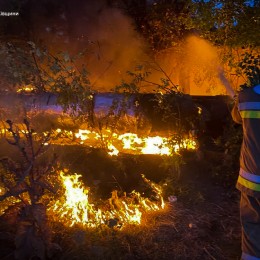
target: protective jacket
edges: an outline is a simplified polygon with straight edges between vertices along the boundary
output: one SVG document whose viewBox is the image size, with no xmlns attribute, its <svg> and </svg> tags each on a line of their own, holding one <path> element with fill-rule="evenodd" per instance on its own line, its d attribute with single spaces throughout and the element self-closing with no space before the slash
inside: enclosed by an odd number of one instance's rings
<svg viewBox="0 0 260 260">
<path fill-rule="evenodd" d="M 241 191 L 253 197 L 260 198 L 260 95 L 256 89 L 259 89 L 259 85 L 254 88 L 246 88 L 240 91 L 232 111 L 232 116 L 234 121 L 238 123 L 242 124 L 243 130 L 243 140 L 241 148 L 240 157 L 240 170 L 238 179 L 236 187 Z"/>
</svg>

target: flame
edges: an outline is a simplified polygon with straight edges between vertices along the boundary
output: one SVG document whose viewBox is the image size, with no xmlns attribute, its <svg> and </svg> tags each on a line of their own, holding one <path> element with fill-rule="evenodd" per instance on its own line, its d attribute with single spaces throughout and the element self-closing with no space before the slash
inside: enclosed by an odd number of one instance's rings
<svg viewBox="0 0 260 260">
<path fill-rule="evenodd" d="M 144 180 L 156 194 L 157 201 L 152 201 L 147 198 L 142 197 L 137 191 L 132 191 L 128 198 L 125 194 L 119 198 L 118 191 L 113 191 L 110 199 L 105 204 L 105 206 L 99 208 L 89 202 L 90 189 L 86 188 L 79 179 L 82 176 L 78 174 L 71 175 L 67 175 L 62 171 L 60 171 L 60 176 L 64 189 L 64 193 L 62 197 L 54 203 L 54 205 L 50 206 L 48 210 L 53 218 L 69 226 L 79 225 L 89 227 L 96 227 L 103 224 L 112 225 L 112 226 L 121 227 L 125 224 L 141 224 L 142 216 L 143 213 L 149 211 L 157 211 L 164 208 L 165 206 L 162 194 L 162 188 L 158 185 L 148 180 L 142 175 Z"/>
<path fill-rule="evenodd" d="M 109 150 L 108 154 L 112 156 L 115 155 L 116 157 L 119 153 L 119 151 L 113 144 L 109 143 L 108 146 L 108 150 Z"/>
<path fill-rule="evenodd" d="M 120 152 L 124 153 L 137 154 L 150 154 L 165 155 L 169 156 L 174 153 L 178 153 L 181 149 L 192 150 L 196 149 L 197 145 L 194 137 L 183 139 L 179 142 L 173 142 L 171 137 L 153 136 L 149 136 L 141 137 L 134 133 L 128 133 L 120 134 L 114 133 L 108 129 L 104 130 L 100 133 L 86 129 L 80 129 L 76 132 L 74 132 L 63 129 L 58 128 L 52 132 L 51 143 L 56 144 L 64 145 L 65 144 L 69 145 L 78 144 L 84 145 L 96 148 L 101 147 L 107 147 L 107 153 L 111 156 L 118 156 Z M 8 135 L 7 127 L 3 126 L 0 133 Z M 16 129 L 20 129 L 20 132 L 25 134 L 27 132 L 21 127 Z M 48 136 L 48 132 L 43 132 L 44 136 Z M 37 133 L 33 133 L 33 134 L 37 140 Z M 44 145 L 48 145 L 50 143 L 44 143 Z"/>
<path fill-rule="evenodd" d="M 166 155 L 170 155 L 171 153 L 170 148 L 165 145 L 167 145 L 166 138 L 161 137 L 157 136 L 153 137 L 149 137 L 145 138 L 145 146 L 142 150 L 142 153 L 145 154 L 155 154 Z"/>
<path fill-rule="evenodd" d="M 65 225 L 70 226 L 96 227 L 104 224 L 115 227 L 121 227 L 126 224 L 141 224 L 144 211 L 145 212 L 162 210 L 165 206 L 162 194 L 162 188 L 158 185 L 148 180 L 142 175 L 143 180 L 147 183 L 156 195 L 156 201 L 143 197 L 139 192 L 133 191 L 127 196 L 120 194 L 114 190 L 110 199 L 105 202 L 91 200 L 90 195 L 90 189 L 85 187 L 80 180 L 82 176 L 78 174 L 68 175 L 64 171 L 60 171 L 59 175 L 63 188 L 62 194 L 56 201 L 52 201 L 48 207 L 48 213 L 53 221 L 61 222 Z M 59 144 L 67 138 L 70 144 L 80 143 L 96 147 L 101 141 L 105 143 L 108 150 L 108 154 L 115 157 L 120 152 L 140 154 L 150 154 L 169 155 L 182 149 L 196 149 L 196 142 L 192 139 L 184 139 L 176 143 L 169 138 L 158 136 L 151 136 L 141 137 L 134 133 L 116 134 L 109 130 L 105 130 L 100 133 L 84 129 L 80 129 L 76 132 L 69 131 L 58 128 L 53 133 L 54 136 L 53 143 L 57 142 Z M 0 193 L 4 191 L 0 188 Z M 21 126 L 21 132 L 24 131 Z M 35 138 L 38 138 L 36 133 Z"/>
<path fill-rule="evenodd" d="M 169 139 L 165 137 L 158 136 L 154 136 L 140 137 L 135 133 L 131 133 L 119 134 L 113 133 L 112 134 L 110 130 L 106 130 L 106 132 L 102 134 L 102 139 L 109 139 L 107 147 L 110 155 L 118 155 L 120 151 L 126 153 L 145 154 L 172 155 L 172 151 L 176 153 L 181 149 L 196 149 L 196 143 L 194 139 L 183 139 L 181 144 L 177 144 L 171 145 Z M 75 135 L 76 138 L 80 139 L 81 144 L 87 144 L 87 141 L 91 142 L 91 140 L 101 140 L 101 135 L 95 131 L 83 130 L 79 129 L 79 131 Z"/>
<path fill-rule="evenodd" d="M 72 216 L 71 221 L 71 226 L 75 224 L 77 222 L 84 222 L 82 223 L 88 222 L 88 215 L 92 208 L 92 206 L 88 201 L 88 190 L 83 187 L 81 182 L 79 182 L 79 177 L 80 179 L 81 175 L 76 174 L 73 176 L 66 176 L 61 170 L 60 175 L 60 176 L 63 181 L 63 185 L 65 189 L 65 193 L 64 194 L 66 199 L 65 200 L 64 204 L 62 206 L 63 212 L 59 212 L 61 213 L 61 218 L 62 218 L 67 215 Z M 57 203 L 55 206 L 55 210 L 59 207 Z"/>
<path fill-rule="evenodd" d="M 120 152 L 124 153 L 135 154 L 150 154 L 165 155 L 169 156 L 174 153 L 178 153 L 181 149 L 192 150 L 196 149 L 197 145 L 194 137 L 184 138 L 181 141 L 175 142 L 172 140 L 174 135 L 169 137 L 155 136 L 147 136 L 141 137 L 134 133 L 128 133 L 120 134 L 114 133 L 108 129 L 102 129 L 102 132 L 97 132 L 93 130 L 84 129 L 80 129 L 74 132 L 63 129 L 58 128 L 52 131 L 50 142 L 54 144 L 64 145 L 65 144 L 70 145 L 79 144 L 87 146 L 96 148 L 103 147 L 107 147 L 107 153 L 111 156 L 118 156 Z M 3 125 L 0 132 L 2 134 L 8 135 L 7 125 Z M 23 134 L 27 133 L 25 129 L 23 129 L 23 125 L 17 124 L 17 131 L 19 130 Z M 46 136 L 50 133 L 44 131 L 43 135 Z M 35 139 L 37 139 L 37 134 L 38 133 L 34 132 Z M 48 145 L 51 143 L 44 143 L 44 145 Z"/>
<path fill-rule="evenodd" d="M 135 145 L 133 144 L 140 144 L 142 143 L 142 139 L 137 136 L 137 134 L 131 133 L 126 133 L 121 135 L 117 138 L 120 140 L 122 140 L 123 144 L 123 149 L 133 149 L 131 148 Z"/>
</svg>

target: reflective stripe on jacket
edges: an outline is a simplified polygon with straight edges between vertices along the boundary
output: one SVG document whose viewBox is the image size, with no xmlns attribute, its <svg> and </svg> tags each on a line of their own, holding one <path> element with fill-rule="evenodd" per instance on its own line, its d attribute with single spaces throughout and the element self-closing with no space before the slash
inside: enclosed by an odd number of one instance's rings
<svg viewBox="0 0 260 260">
<path fill-rule="evenodd" d="M 232 116 L 235 122 L 242 123 L 243 129 L 243 142 L 241 147 L 240 160 L 240 168 L 239 177 L 237 183 L 237 188 L 242 191 L 247 193 L 249 195 L 256 197 L 260 197 L 260 95 L 255 92 L 253 88 L 248 88 L 239 92 L 238 99 L 235 106 L 232 111 Z"/>
</svg>

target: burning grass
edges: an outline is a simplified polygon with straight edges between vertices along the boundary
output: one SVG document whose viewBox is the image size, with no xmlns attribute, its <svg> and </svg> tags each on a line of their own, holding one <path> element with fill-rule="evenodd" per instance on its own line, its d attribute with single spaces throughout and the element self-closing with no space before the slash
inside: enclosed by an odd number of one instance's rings
<svg viewBox="0 0 260 260">
<path fill-rule="evenodd" d="M 239 245 L 239 231 L 234 229 L 231 225 L 239 225 L 235 204 L 233 198 L 231 204 L 225 201 L 225 196 L 217 205 L 207 201 L 208 195 L 200 195 L 200 199 L 196 199 L 191 189 L 195 189 L 193 184 L 185 192 L 181 192 L 180 184 L 171 182 L 173 194 L 178 196 L 178 200 L 173 203 L 163 201 L 162 186 L 150 181 L 143 176 L 136 180 L 132 173 L 127 176 L 132 179 L 136 186 L 140 185 L 140 178 L 150 190 L 150 197 L 141 192 L 136 191 L 124 193 L 122 188 L 117 191 L 112 190 L 112 196 L 108 199 L 99 199 L 91 189 L 85 186 L 85 181 L 88 176 L 87 172 L 83 183 L 80 175 L 61 172 L 60 177 L 56 174 L 55 180 L 63 184 L 63 188 L 53 197 L 48 193 L 48 198 L 42 199 L 48 203 L 47 213 L 53 235 L 53 242 L 59 244 L 59 248 L 51 259 L 191 259 L 236 259 L 239 255 L 239 247 L 235 247 L 231 253 L 228 247 L 232 247 L 235 241 Z M 18 208 L 12 213 L 11 206 L 9 211 L 3 209 L 4 214 L 0 217 L 1 230 L 11 233 L 17 230 L 9 230 L 16 227 L 20 212 Z M 149 172 L 154 165 L 155 154 L 146 161 L 146 167 L 140 166 L 143 171 L 137 170 L 136 158 L 130 154 L 126 156 L 132 172 Z M 59 152 L 63 149 L 70 150 L 69 159 L 73 161 L 78 154 L 78 149 L 85 150 L 84 145 L 78 142 L 90 140 L 88 139 L 82 140 L 74 135 L 74 131 L 71 138 L 76 144 L 76 150 L 71 146 L 60 146 L 58 140 Z M 1 250 L 1 257 L 13 256 L 14 246 L 14 237 L 8 238 L 2 235 L 3 245 L 8 244 L 7 249 Z M 88 159 L 83 153 L 80 158 L 82 169 L 91 161 L 94 171 L 97 167 L 96 164 L 103 164 L 99 157 L 93 162 L 92 154 L 88 154 Z M 121 156 L 111 157 L 103 153 L 103 159 L 107 164 L 107 159 L 114 162 L 109 167 L 111 172 L 116 171 L 115 165 L 123 162 L 126 158 Z M 161 168 L 154 170 L 160 180 L 168 174 L 169 167 Z M 121 169 L 115 179 L 121 177 L 122 180 L 126 174 L 125 165 L 120 165 Z M 189 166 L 189 180 L 195 176 L 195 163 Z M 57 140 L 66 134 L 62 130 L 57 133 Z M 221 192 L 216 192 L 216 198 L 221 197 Z M 108 138 L 115 137 L 110 131 Z M 5 226 L 13 221 L 9 229 Z M 131 186 L 128 180 L 126 178 L 126 185 Z M 211 190 L 212 186 L 207 186 L 207 191 Z M 183 203 L 184 200 L 189 201 L 188 205 Z M 106 137 L 102 132 L 103 142 Z M 205 167 L 199 170 L 206 172 Z M 97 178 L 96 170 L 93 176 Z M 162 156 L 156 155 L 161 160 Z M 106 163 L 104 168 L 109 168 Z M 47 145 L 51 147 L 52 142 Z M 1 206 L 5 205 L 1 201 Z M 92 138 L 98 142 L 98 139 Z M 83 164 L 83 160 L 87 162 Z"/>
<path fill-rule="evenodd" d="M 109 222 L 91 228 L 87 225 L 83 226 L 76 223 L 71 227 L 72 218 L 67 218 L 67 223 L 52 221 L 51 225 L 53 233 L 53 241 L 59 245 L 61 249 L 57 253 L 52 259 L 105 259 L 166 259 L 200 259 L 204 260 L 213 259 L 223 260 L 228 259 L 239 259 L 240 252 L 239 243 L 240 239 L 239 222 L 239 217 L 237 203 L 237 197 L 228 197 L 222 190 L 207 184 L 207 189 L 198 188 L 196 183 L 190 181 L 196 179 L 196 173 L 189 163 L 185 169 L 189 171 L 188 175 L 189 181 L 186 180 L 182 183 L 175 182 L 175 193 L 178 200 L 171 204 L 167 202 L 164 208 L 157 211 L 147 211 L 142 213 L 142 219 L 141 224 L 125 223 L 123 228 L 119 228 L 115 225 L 109 225 Z M 11 258 L 14 248 L 12 247 L 13 241 L 10 230 L 6 226 L 13 217 L 9 213 L 7 218 L 0 217 L 1 234 L 0 238 L 1 242 L 1 258 L 11 254 Z M 110 207 L 109 200 L 100 201 L 91 197 L 91 190 L 87 192 L 90 203 L 95 208 L 102 208 L 101 204 Z M 197 170 L 202 174 L 208 176 L 208 172 L 205 173 L 205 166 Z M 77 185 L 81 186 L 82 190 L 86 189 L 82 183 L 79 185 L 81 179 L 78 175 Z M 119 223 L 110 219 L 110 224 Z M 211 198 L 211 193 L 215 191 L 215 197 Z M 11 227 L 17 226 L 14 221 Z M 160 206 L 160 199 L 156 201 Z M 67 172 L 65 176 L 70 176 Z M 185 187 L 181 186 L 185 183 Z"/>
<path fill-rule="evenodd" d="M 78 174 L 69 175 L 68 172 L 60 171 L 57 176 L 61 186 L 55 200 L 49 192 L 43 198 L 42 203 L 48 200 L 47 207 L 49 221 L 61 223 L 68 227 L 78 226 L 84 228 L 94 228 L 102 225 L 106 225 L 110 227 L 121 228 L 127 224 L 141 224 L 143 212 L 158 211 L 164 209 L 165 205 L 163 197 L 163 191 L 161 186 L 148 180 L 143 174 L 142 178 L 145 184 L 149 186 L 153 194 L 151 199 L 143 196 L 138 192 L 133 190 L 130 194 L 123 193 L 119 194 L 118 190 L 113 190 L 109 199 L 105 201 L 98 199 L 91 198 L 91 190 L 84 185 L 81 179 L 82 176 Z M 1 215 L 12 205 L 26 202 L 31 203 L 28 195 L 25 191 L 20 197 L 9 196 L 1 205 L 0 209 Z M 9 192 L 2 183 L 0 190 L 2 195 Z"/>
<path fill-rule="evenodd" d="M 107 201 L 100 203 L 100 201 L 95 201 L 89 197 L 90 189 L 84 187 L 83 183 L 80 180 L 81 175 L 76 174 L 72 175 L 68 175 L 61 171 L 60 176 L 64 190 L 63 195 L 54 202 L 54 204 L 49 206 L 49 214 L 51 218 L 64 224 L 67 226 L 72 226 L 76 225 L 84 227 L 96 227 L 104 224 L 113 227 L 120 228 L 126 224 L 141 224 L 143 212 L 156 211 L 164 208 L 164 201 L 162 195 L 162 188 L 158 185 L 150 181 L 143 176 L 143 180 L 150 186 L 154 193 L 154 201 L 143 197 L 139 192 L 133 191 L 127 196 L 125 192 L 122 196 L 118 196 L 118 191 L 114 190 L 110 199 Z"/>
<path fill-rule="evenodd" d="M 181 138 L 175 134 L 168 134 L 168 137 L 156 135 L 150 136 L 139 136 L 135 133 L 128 133 L 120 134 L 113 132 L 109 129 L 102 129 L 102 131 L 97 131 L 86 129 L 80 129 L 73 131 L 59 128 L 48 132 L 42 132 L 45 136 L 51 133 L 50 142 L 45 144 L 46 145 L 52 144 L 63 145 L 82 145 L 90 147 L 106 149 L 108 154 L 112 156 L 116 156 L 120 153 L 139 154 L 150 154 L 167 155 L 169 156 L 174 153 L 177 153 L 181 150 L 192 150 L 196 149 L 197 145 L 195 138 L 191 136 L 188 138 Z M 8 136 L 7 125 L 3 122 L 0 132 L 2 136 Z M 17 131 L 23 133 L 27 133 L 22 124 L 17 124 Z M 37 134 L 35 131 L 35 137 L 37 140 Z"/>
<path fill-rule="evenodd" d="M 181 259 L 199 259 L 203 260 L 216 259 L 220 260 L 233 259 L 239 259 L 240 250 L 239 247 L 239 222 L 235 205 L 223 202 L 222 207 L 212 203 L 196 204 L 196 208 L 178 201 L 173 204 L 168 204 L 165 209 L 157 212 L 146 212 L 143 216 L 143 220 L 141 225 L 134 225 L 128 224 L 122 229 L 109 228 L 108 226 L 101 226 L 97 229 L 87 229 L 83 230 L 76 226 L 64 230 L 60 224 L 55 226 L 56 233 L 55 237 L 63 249 L 62 255 L 62 259 L 129 259 L 161 259 L 165 260 L 172 259 L 176 260 Z"/>
<path fill-rule="evenodd" d="M 29 126 L 31 125 L 26 119 L 21 126 L 14 124 L 9 120 L 5 128 L 4 135 L 9 138 L 8 143 L 16 146 L 20 150 L 21 154 L 26 160 L 26 164 L 23 167 L 27 170 L 22 170 L 22 186 L 14 180 L 13 184 L 9 183 L 7 191 L 2 196 L 2 201 L 7 197 L 15 197 L 23 202 L 22 196 L 28 193 L 28 198 L 24 198 L 28 205 L 35 204 L 34 196 L 38 201 L 44 193 L 37 189 L 46 189 L 51 192 L 55 191 L 54 186 L 45 176 L 40 174 L 41 169 L 32 170 L 32 164 L 41 152 L 43 154 L 47 151 L 44 147 L 52 143 L 59 144 L 59 139 L 71 138 L 71 142 L 76 139 L 80 139 L 82 143 L 89 140 L 88 147 L 96 140 L 106 144 L 108 152 L 111 146 L 114 147 L 112 141 L 117 142 L 121 142 L 121 150 L 132 151 L 135 153 L 141 153 L 165 155 L 170 155 L 179 151 L 182 147 L 180 143 L 170 143 L 167 138 L 158 136 L 140 138 L 136 134 L 130 133 L 120 135 L 113 133 L 109 130 L 105 132 L 99 133 L 87 130 L 79 130 L 78 132 L 66 131 L 58 129 L 50 133 L 44 132 L 39 135 Z M 89 188 L 84 187 L 83 182 L 79 179 L 83 176 L 77 174 L 71 175 L 66 174 L 61 170 L 57 177 L 60 178 L 60 184 L 63 188 L 60 197 L 56 198 L 55 203 L 51 198 L 52 204 L 48 205 L 48 210 L 49 218 L 61 222 L 67 226 L 71 226 L 78 225 L 84 227 L 95 227 L 105 224 L 112 227 L 116 227 L 120 228 L 126 224 L 141 224 L 142 220 L 142 215 L 144 212 L 157 211 L 163 209 L 165 205 L 163 198 L 163 191 L 161 186 L 149 180 L 142 174 L 142 181 L 151 189 L 153 194 L 151 198 L 146 198 L 138 192 L 134 190 L 127 194 L 121 188 L 121 191 L 113 190 L 111 198 L 104 202 L 90 198 L 91 193 Z M 18 169 L 11 160 L 1 161 L 6 168 L 7 174 L 14 175 L 19 178 L 21 174 Z M 49 165 L 44 171 L 46 175 L 55 176 Z M 183 141 L 182 143 L 187 150 L 190 147 Z M 7 183 L 6 177 L 3 177 L 3 184 Z M 118 153 L 107 152 L 110 155 L 117 155 Z M 38 139 L 43 141 L 36 145 Z M 12 190 L 17 188 L 18 185 L 18 192 Z M 11 137 L 15 141 L 10 141 Z"/>
</svg>

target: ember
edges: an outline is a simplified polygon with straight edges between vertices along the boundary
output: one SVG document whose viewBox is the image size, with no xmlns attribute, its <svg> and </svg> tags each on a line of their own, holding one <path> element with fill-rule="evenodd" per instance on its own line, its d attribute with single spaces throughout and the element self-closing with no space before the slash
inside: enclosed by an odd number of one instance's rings
<svg viewBox="0 0 260 260">
<path fill-rule="evenodd" d="M 30 86 L 26 86 L 18 89 L 17 92 L 18 93 L 24 93 L 22 92 L 26 93 L 30 93 L 36 90 L 36 88 L 32 86 L 28 85 Z"/>
</svg>

